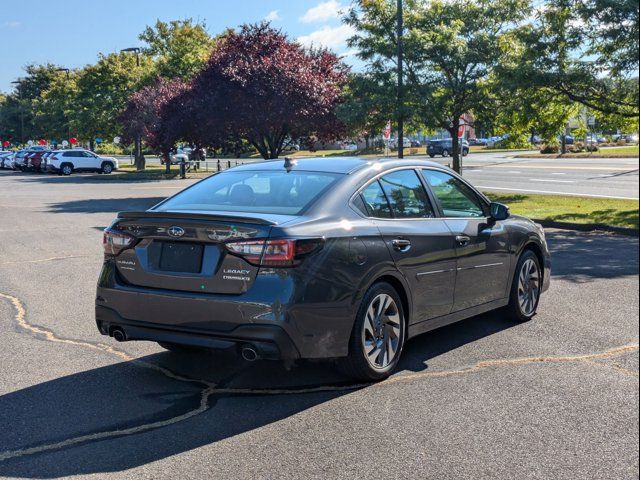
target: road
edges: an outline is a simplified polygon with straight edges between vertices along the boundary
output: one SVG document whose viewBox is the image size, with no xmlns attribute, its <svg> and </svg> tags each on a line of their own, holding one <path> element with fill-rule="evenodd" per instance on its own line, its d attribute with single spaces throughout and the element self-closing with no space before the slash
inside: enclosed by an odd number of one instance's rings
<svg viewBox="0 0 640 480">
<path fill-rule="evenodd" d="M 378 385 L 354 385 L 325 363 L 244 363 L 231 356 L 216 354 L 178 356 L 144 342 L 118 344 L 97 334 L 93 316 L 95 286 L 102 259 L 101 232 L 119 210 L 145 208 L 185 184 L 175 181 L 155 183 L 91 180 L 79 175 L 66 178 L 0 172 L 0 365 L 0 478 L 57 478 L 73 476 L 126 479 L 153 478 L 284 478 L 585 479 L 638 478 L 638 238 L 558 231 L 548 233 L 554 264 L 553 282 L 533 322 L 513 325 L 493 312 L 425 335 L 408 343 L 398 374 Z"/>
<path fill-rule="evenodd" d="M 480 188 L 487 191 L 522 193 L 533 193 L 586 196 L 598 198 L 618 198 L 639 200 L 639 158 L 611 158 L 607 159 L 571 158 L 559 159 L 515 158 L 516 152 L 492 152 L 490 153 L 473 153 L 463 159 L 463 175 Z M 445 165 L 452 163 L 451 158 L 436 157 L 433 160 Z M 260 160 L 234 159 L 232 165 L 239 161 L 246 163 Z M 158 158 L 149 158 L 150 164 L 159 164 Z M 215 161 L 209 160 L 211 167 L 215 167 Z M 129 162 L 128 156 L 122 160 Z M 430 159 L 426 157 L 410 157 Z M 223 160 L 223 166 L 228 160 Z"/>
</svg>

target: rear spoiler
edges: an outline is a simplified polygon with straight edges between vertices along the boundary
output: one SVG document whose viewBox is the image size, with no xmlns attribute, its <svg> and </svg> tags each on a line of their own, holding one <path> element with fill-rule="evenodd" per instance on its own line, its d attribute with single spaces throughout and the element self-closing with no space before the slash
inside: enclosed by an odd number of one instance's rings
<svg viewBox="0 0 640 480">
<path fill-rule="evenodd" d="M 215 220 L 239 223 L 244 223 L 266 225 L 272 226 L 278 223 L 261 218 L 238 216 L 210 213 L 212 214 L 204 213 L 172 212 L 162 212 L 146 211 L 144 212 L 120 212 L 116 215 L 118 219 L 147 219 L 151 218 L 166 219 L 185 219 L 211 221 Z"/>
</svg>

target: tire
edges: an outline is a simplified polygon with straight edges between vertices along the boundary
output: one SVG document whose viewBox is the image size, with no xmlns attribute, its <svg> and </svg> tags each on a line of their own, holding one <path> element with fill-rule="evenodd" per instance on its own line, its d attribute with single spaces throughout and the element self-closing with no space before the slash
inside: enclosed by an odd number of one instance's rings
<svg viewBox="0 0 640 480">
<path fill-rule="evenodd" d="M 449 157 L 449 154 L 448 149 L 447 151 L 446 149 L 442 151 L 442 157 Z"/>
<path fill-rule="evenodd" d="M 508 316 L 512 320 L 519 323 L 531 320 L 536 314 L 537 308 L 539 303 L 541 291 L 542 270 L 538 259 L 534 252 L 527 249 L 521 254 L 516 267 L 512 284 L 509 303 L 505 309 Z"/>
<path fill-rule="evenodd" d="M 193 346 L 175 344 L 162 342 L 158 342 L 158 345 L 167 350 L 173 353 L 180 354 L 191 354 L 199 352 L 203 350 L 196 347 L 191 347 Z"/>
<path fill-rule="evenodd" d="M 430 159 L 431 158 L 434 158 L 436 156 L 433 154 L 429 154 Z"/>
<path fill-rule="evenodd" d="M 385 281 L 373 285 L 366 293 L 363 298 L 357 314 L 349 344 L 349 355 L 341 360 L 341 368 L 352 378 L 364 381 L 379 381 L 385 379 L 395 370 L 400 358 L 406 335 L 406 326 L 405 317 L 401 300 L 395 289 Z"/>
<path fill-rule="evenodd" d="M 101 173 L 106 174 L 111 174 L 113 170 L 113 164 L 109 162 L 103 162 L 102 166 L 101 167 Z"/>
<path fill-rule="evenodd" d="M 463 157 L 465 157 L 469 154 L 469 150 L 467 149 L 463 149 L 462 154 Z"/>
<path fill-rule="evenodd" d="M 60 171 L 62 175 L 68 176 L 72 174 L 73 170 L 73 166 L 70 164 L 64 164 L 60 167 Z"/>
</svg>

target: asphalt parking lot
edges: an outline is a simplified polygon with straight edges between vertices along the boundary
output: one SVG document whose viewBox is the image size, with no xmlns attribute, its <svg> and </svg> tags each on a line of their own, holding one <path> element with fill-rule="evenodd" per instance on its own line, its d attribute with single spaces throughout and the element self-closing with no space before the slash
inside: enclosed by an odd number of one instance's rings
<svg viewBox="0 0 640 480">
<path fill-rule="evenodd" d="M 441 329 L 408 342 L 398 374 L 377 385 L 354 385 L 325 363 L 247 363 L 225 354 L 174 355 L 151 343 L 118 343 L 97 334 L 93 315 L 95 286 L 102 258 L 101 232 L 119 210 L 143 209 L 186 185 L 179 180 L 160 183 L 80 176 L 62 177 L 14 174 L 0 171 L 0 390 L 0 477 L 45 478 L 91 475 L 118 478 L 502 478 L 605 479 L 638 478 L 638 238 L 554 230 L 547 233 L 553 256 L 553 283 L 532 323 L 513 325 L 494 312 Z"/>
</svg>

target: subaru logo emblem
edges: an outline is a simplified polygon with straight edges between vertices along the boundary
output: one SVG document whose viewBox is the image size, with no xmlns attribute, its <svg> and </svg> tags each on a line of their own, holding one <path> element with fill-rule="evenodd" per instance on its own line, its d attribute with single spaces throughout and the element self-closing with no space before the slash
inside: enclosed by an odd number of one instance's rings
<svg viewBox="0 0 640 480">
<path fill-rule="evenodd" d="M 177 237 L 181 237 L 185 234 L 185 230 L 182 228 L 177 226 L 173 226 L 168 229 L 168 233 L 170 236 Z"/>
</svg>

